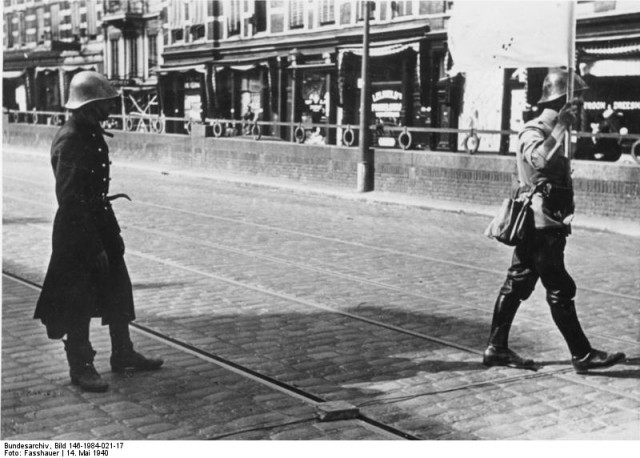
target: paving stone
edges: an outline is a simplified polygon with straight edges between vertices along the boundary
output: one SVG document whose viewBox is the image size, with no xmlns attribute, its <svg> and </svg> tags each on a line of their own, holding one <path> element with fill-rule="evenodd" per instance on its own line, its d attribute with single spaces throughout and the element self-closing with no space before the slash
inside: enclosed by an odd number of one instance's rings
<svg viewBox="0 0 640 458">
<path fill-rule="evenodd" d="M 492 303 L 508 265 L 509 253 L 478 236 L 486 225 L 486 217 L 377 204 L 365 205 L 357 199 L 336 199 L 260 187 L 241 187 L 225 182 L 177 174 L 168 176 L 122 167 L 113 182 L 137 197 L 134 202 L 115 206 L 123 227 L 140 323 L 328 399 L 363 402 L 402 397 L 403 401 L 365 409 L 377 418 L 417 431 L 422 438 L 452 440 L 490 436 L 494 438 L 560 438 L 595 433 L 617 437 L 616 425 L 625 425 L 623 435 L 634 436 L 631 424 L 640 399 L 635 363 L 617 366 L 599 377 L 526 373 L 508 368 L 485 368 L 475 353 L 388 330 L 308 305 L 316 303 L 453 342 L 480 351 L 484 345 L 490 323 Z M 86 394 L 69 385 L 68 371 L 59 342 L 48 341 L 42 325 L 23 312 L 32 309 L 38 293 L 4 279 L 3 288 L 2 403 L 2 436 L 30 433 L 17 427 L 30 424 L 41 429 L 39 439 L 66 434 L 46 422 L 40 424 L 30 405 L 22 405 L 20 393 L 30 393 L 23 402 L 43 402 L 54 417 L 75 405 L 99 408 L 102 419 L 91 413 L 94 433 L 73 422 L 73 432 L 172 440 L 182 433 L 188 438 L 219 435 L 228 424 L 248 419 L 247 424 L 306 417 L 310 407 L 295 398 L 288 405 L 280 392 L 270 397 L 269 391 L 205 361 L 133 332 L 137 349 L 165 355 L 166 367 L 157 373 L 119 379 L 108 374 L 109 332 L 92 328 L 92 335 L 100 349 L 96 365 L 113 386 L 106 395 Z M 638 310 L 636 265 L 640 252 L 633 238 L 576 230 L 567 249 L 567 262 L 574 270 L 579 290 L 579 314 L 589 337 L 602 348 L 621 346 L 634 358 L 640 353 L 634 321 Z M 26 161 L 16 160 L 16 154 L 4 154 L 4 217 L 12 222 L 3 226 L 3 268 L 41 283 L 50 251 L 51 206 L 51 176 L 46 153 L 35 153 Z M 513 349 L 546 362 L 542 371 L 569 368 L 566 348 L 549 315 L 541 286 L 520 310 L 512 332 Z M 229 439 L 365 439 L 379 436 L 353 421 L 339 429 L 315 423 L 238 434 Z M 628 294 L 603 311 L 602 301 L 613 296 L 607 292 Z M 100 424 L 103 418 L 124 426 L 123 430 Z M 44 221 L 36 226 L 20 223 L 18 219 Z M 58 390 L 65 395 L 47 397 L 46 390 Z M 160 263 L 139 256 L 152 253 Z M 171 423 L 173 431 L 161 431 Z"/>
</svg>

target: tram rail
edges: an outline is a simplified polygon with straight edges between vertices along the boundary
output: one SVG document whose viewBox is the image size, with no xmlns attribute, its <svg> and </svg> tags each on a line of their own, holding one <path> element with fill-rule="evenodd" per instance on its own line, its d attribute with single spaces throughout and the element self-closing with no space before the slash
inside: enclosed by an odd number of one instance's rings
<svg viewBox="0 0 640 458">
<path fill-rule="evenodd" d="M 317 302 L 308 300 L 216 274 L 204 269 L 199 269 L 134 250 L 129 250 L 130 255 L 219 281 L 231 283 L 236 286 L 342 315 L 349 320 L 357 320 L 375 326 L 467 352 L 477 356 L 480 352 L 476 349 L 430 335 L 419 333 L 336 309 Z M 151 327 L 131 323 L 136 331 L 205 360 L 236 372 L 296 397 L 314 405 L 322 404 L 325 399 L 225 358 L 214 354 L 205 349 L 174 338 Z M 505 384 L 541 377 L 558 377 L 604 391 L 609 391 L 625 398 L 640 402 L 637 396 L 617 390 L 610 390 L 600 385 L 569 375 L 572 369 L 564 367 L 536 372 L 524 372 L 516 376 L 498 378 L 472 383 L 466 383 L 440 390 L 426 391 L 406 396 L 394 396 L 380 397 L 362 402 L 355 407 L 359 409 L 381 404 L 405 401 L 416 397 L 435 395 L 458 390 L 492 390 L 504 388 Z M 201 242 L 200 245 L 237 254 L 288 265 L 298 269 L 306 269 L 329 275 L 338 276 L 348 280 L 366 283 L 383 288 L 390 288 L 402 293 L 417 295 L 413 291 L 343 273 L 280 258 L 276 256 L 266 255 L 210 242 Z M 382 250 L 396 254 L 422 257 L 418 254 L 386 249 L 332 237 L 327 237 L 300 231 L 290 231 L 300 236 L 312 237 L 333 243 L 344 243 L 362 248 Z M 357 418 L 372 427 L 404 439 L 420 439 L 415 436 L 363 414 L 359 411 Z M 234 224 L 247 224 L 271 231 L 284 232 L 289 230 L 276 226 L 245 221 L 241 219 L 224 217 L 198 212 L 187 212 L 191 214 L 221 219 Z M 180 239 L 187 243 L 192 244 L 197 240 L 174 233 L 161 233 L 157 230 L 128 224 L 127 228 L 169 238 Z M 38 284 L 25 279 L 16 272 L 3 271 L 3 274 L 29 285 L 34 288 L 39 288 Z M 5 197 L 40 207 L 49 206 L 45 203 L 21 198 L 5 193 Z M 29 227 L 44 231 L 50 230 L 42 224 L 24 223 Z M 634 343 L 614 336 L 600 336 L 621 342 Z M 159 206 L 149 202 L 135 200 L 137 205 Z M 462 263 L 453 263 L 456 267 L 474 268 L 474 266 Z M 181 211 L 170 206 L 160 206 L 167 211 Z M 438 258 L 428 258 L 435 262 L 451 262 Z M 621 295 L 628 299 L 636 300 L 640 298 L 630 295 Z M 420 297 L 438 300 L 438 298 L 421 294 Z M 28 180 L 17 179 L 34 184 L 44 184 Z M 502 273 L 489 269 L 483 269 L 489 272 Z M 608 293 L 595 290 L 590 290 L 595 292 Z"/>
</svg>

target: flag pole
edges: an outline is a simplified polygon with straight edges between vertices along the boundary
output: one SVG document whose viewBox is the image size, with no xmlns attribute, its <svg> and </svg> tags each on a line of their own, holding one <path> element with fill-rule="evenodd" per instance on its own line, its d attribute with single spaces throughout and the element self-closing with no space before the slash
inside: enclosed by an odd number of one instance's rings
<svg viewBox="0 0 640 458">
<path fill-rule="evenodd" d="M 576 51 L 575 47 L 576 37 L 576 31 L 577 25 L 575 7 L 576 9 L 576 0 L 570 0 L 569 5 L 570 10 L 569 15 L 569 31 L 570 29 L 568 48 L 568 70 L 567 93 L 566 95 L 568 104 L 573 99 L 574 85 L 574 76 L 576 63 L 575 58 Z M 565 134 L 565 155 L 570 161 L 572 157 L 571 144 L 571 135 L 572 127 L 570 127 Z"/>
</svg>

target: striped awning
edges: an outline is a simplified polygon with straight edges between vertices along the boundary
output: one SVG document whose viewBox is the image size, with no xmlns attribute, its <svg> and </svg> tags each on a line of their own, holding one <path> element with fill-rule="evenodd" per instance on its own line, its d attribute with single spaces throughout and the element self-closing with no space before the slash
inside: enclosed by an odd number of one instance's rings
<svg viewBox="0 0 640 458">
<path fill-rule="evenodd" d="M 581 64 L 580 66 L 582 74 L 589 74 L 598 77 L 631 76 L 640 76 L 640 59 L 605 59 Z"/>
<path fill-rule="evenodd" d="M 25 74 L 24 70 L 20 70 L 22 71 L 3 71 L 2 74 L 3 79 L 16 79 L 21 77 Z"/>
<path fill-rule="evenodd" d="M 606 57 L 622 57 L 627 56 L 640 55 L 640 41 L 637 42 L 624 44 L 590 43 L 578 46 L 579 51 L 584 55 L 591 56 Z"/>
<path fill-rule="evenodd" d="M 408 49 L 412 49 L 417 52 L 419 52 L 419 43 L 414 40 L 407 42 L 375 43 L 371 43 L 369 50 L 369 57 L 381 57 L 393 55 L 406 51 Z M 351 46 L 339 48 L 340 53 L 350 52 L 361 57 L 363 53 L 363 46 Z"/>
<path fill-rule="evenodd" d="M 185 73 L 191 71 L 197 71 L 195 72 L 206 74 L 207 70 L 205 64 L 199 64 L 195 65 L 188 65 L 169 67 L 162 67 L 157 69 L 157 74 L 165 75 L 172 72 L 181 73 Z"/>
</svg>

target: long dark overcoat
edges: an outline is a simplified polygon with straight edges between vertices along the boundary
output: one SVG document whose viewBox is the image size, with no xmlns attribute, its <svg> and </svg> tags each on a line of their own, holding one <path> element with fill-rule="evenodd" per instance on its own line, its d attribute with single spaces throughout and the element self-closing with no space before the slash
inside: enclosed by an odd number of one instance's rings
<svg viewBox="0 0 640 458">
<path fill-rule="evenodd" d="M 53 339 L 63 338 L 74 315 L 83 314 L 102 318 L 102 325 L 117 321 L 132 321 L 135 317 L 131 282 L 124 259 L 124 244 L 120 235 L 120 228 L 112 208 L 109 197 L 110 167 L 109 152 L 100 126 L 72 116 L 60 129 L 53 140 L 51 151 L 51 161 L 56 183 L 55 188 L 58 206 L 53 226 L 52 253 L 42 290 L 36 308 L 34 318 L 40 319 L 47 328 L 47 335 Z M 109 269 L 107 273 L 99 273 L 95 266 L 96 257 L 104 249 L 109 258 Z"/>
</svg>

